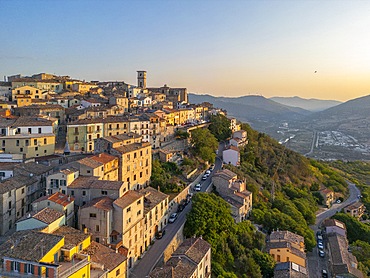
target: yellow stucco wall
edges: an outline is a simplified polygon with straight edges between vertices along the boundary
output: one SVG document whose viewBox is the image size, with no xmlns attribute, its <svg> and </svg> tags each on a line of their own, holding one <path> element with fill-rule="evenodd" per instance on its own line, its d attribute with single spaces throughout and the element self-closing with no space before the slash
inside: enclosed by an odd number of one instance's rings
<svg viewBox="0 0 370 278">
<path fill-rule="evenodd" d="M 64 238 L 62 238 L 50 251 L 46 254 L 45 255 L 40 261 L 40 262 L 49 263 L 54 263 L 54 255 L 57 253 L 59 253 L 58 258 L 59 258 L 61 249 L 64 245 Z"/>
</svg>

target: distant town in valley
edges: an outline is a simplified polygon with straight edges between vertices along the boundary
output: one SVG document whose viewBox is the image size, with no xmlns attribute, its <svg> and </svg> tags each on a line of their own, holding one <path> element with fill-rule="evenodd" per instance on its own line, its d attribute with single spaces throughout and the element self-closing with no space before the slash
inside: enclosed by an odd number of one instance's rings
<svg viewBox="0 0 370 278">
<path fill-rule="evenodd" d="M 351 252 L 347 232 L 353 226 L 344 224 L 348 216 L 364 226 L 368 218 L 360 190 L 329 167 L 311 158 L 355 158 L 354 153 L 369 156 L 370 148 L 366 141 L 367 132 L 349 135 L 355 125 L 323 112 L 346 104 L 331 101 L 312 104 L 314 112 L 268 100 L 260 96 L 231 99 L 225 99 L 189 94 L 186 87 L 174 88 L 166 84 L 161 87 L 151 87 L 147 83 L 147 71 L 137 71 L 137 84 L 128 84 L 123 81 L 84 81 L 42 72 L 31 76 L 13 75 L 0 82 L 0 277 L 142 278 L 279 277 L 361 277 L 366 270 Z M 352 115 L 358 129 L 367 125 L 367 121 Z M 289 148 L 295 149 L 307 157 L 294 153 Z M 341 211 L 340 219 L 331 219 Z M 280 142 L 270 138 L 264 134 L 270 134 Z"/>
</svg>

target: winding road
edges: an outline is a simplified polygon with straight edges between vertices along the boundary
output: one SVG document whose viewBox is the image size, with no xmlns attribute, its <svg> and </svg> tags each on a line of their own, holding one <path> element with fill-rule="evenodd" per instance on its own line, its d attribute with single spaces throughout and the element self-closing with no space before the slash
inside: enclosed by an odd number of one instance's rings
<svg viewBox="0 0 370 278">
<path fill-rule="evenodd" d="M 353 183 L 347 182 L 349 190 L 350 195 L 345 201 L 340 204 L 334 203 L 332 207 L 316 215 L 316 220 L 315 225 L 309 227 L 316 233 L 319 229 L 320 226 L 324 220 L 331 217 L 345 207 L 349 205 L 354 203 L 359 200 L 358 196 L 361 194 L 359 189 Z M 307 261 L 309 273 L 309 277 L 316 278 L 322 277 L 321 271 L 324 269 L 329 271 L 329 261 L 327 256 L 324 258 L 319 257 L 318 252 L 317 245 L 311 252 L 307 252 Z"/>
<path fill-rule="evenodd" d="M 164 230 L 166 231 L 165 235 L 159 240 L 155 240 L 154 244 L 150 246 L 148 250 L 144 253 L 142 258 L 137 262 L 133 269 L 131 269 L 129 277 L 140 278 L 147 277 L 157 264 L 160 260 L 165 250 L 180 229 L 182 229 L 186 221 L 186 216 L 190 211 L 192 206 L 192 202 L 190 202 L 183 211 L 179 213 L 177 220 L 173 223 L 166 226 Z M 218 156 L 216 159 L 215 166 L 213 171 L 210 175 L 205 181 L 201 181 L 202 174 L 191 184 L 191 188 L 200 181 L 202 188 L 201 186 L 201 192 L 209 192 L 211 189 L 211 178 L 214 172 L 222 168 L 222 161 Z"/>
</svg>

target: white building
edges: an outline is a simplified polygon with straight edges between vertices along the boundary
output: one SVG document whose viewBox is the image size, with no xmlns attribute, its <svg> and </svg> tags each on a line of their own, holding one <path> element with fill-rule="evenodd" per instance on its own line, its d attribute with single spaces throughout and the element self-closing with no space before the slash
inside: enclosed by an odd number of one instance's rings
<svg viewBox="0 0 370 278">
<path fill-rule="evenodd" d="M 235 166 L 239 166 L 240 164 L 240 152 L 238 148 L 234 146 L 229 146 L 229 148 L 224 150 L 223 153 L 223 163 L 227 164 L 231 164 Z"/>
</svg>

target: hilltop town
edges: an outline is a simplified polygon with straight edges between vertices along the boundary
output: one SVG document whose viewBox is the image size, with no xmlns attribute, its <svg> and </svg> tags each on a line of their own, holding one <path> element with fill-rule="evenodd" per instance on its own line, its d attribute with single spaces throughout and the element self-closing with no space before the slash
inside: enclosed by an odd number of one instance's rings
<svg viewBox="0 0 370 278">
<path fill-rule="evenodd" d="M 248 133 L 236 119 L 228 117 L 226 111 L 213 107 L 211 103 L 193 104 L 188 102 L 187 88 L 147 87 L 147 71 L 137 71 L 137 85 L 128 84 L 122 81 L 88 82 L 69 77 L 43 73 L 25 77 L 20 75 L 8 76 L 4 82 L 0 82 L 0 124 L 1 128 L 0 177 L 0 277 L 96 277 L 211 277 L 211 244 L 200 236 L 184 238 L 183 228 L 195 194 L 214 191 L 227 203 L 233 223 L 244 223 L 250 218 L 254 198 L 263 198 L 265 193 L 248 190 L 247 180 L 236 173 L 244 153 L 242 149 L 249 144 Z M 304 236 L 285 230 L 267 231 L 251 224 L 255 232 L 268 239 L 264 252 L 273 262 L 274 277 L 310 277 Z M 340 275 L 350 273 L 351 277 L 362 277 L 355 257 L 349 253 L 345 225 L 338 220 L 326 221 L 323 230 L 327 235 L 328 243 L 325 248 L 318 246 L 317 259 L 325 256 L 324 249 L 333 254 L 339 253 L 338 266 L 330 269 Z M 198 163 L 191 162 L 190 148 L 194 145 L 192 136 L 212 125 L 212 119 L 221 115 L 226 120 L 230 136 L 211 151 L 210 159 L 199 159 Z M 175 184 L 173 189 L 161 190 L 161 184 L 153 186 L 153 173 L 158 161 L 180 170 L 158 174 L 169 178 Z M 317 189 L 324 206 L 331 208 L 337 200 L 334 190 L 323 187 Z M 364 205 L 356 199 L 347 208 L 347 213 L 359 218 L 364 214 Z M 321 232 L 317 232 L 317 241 L 322 243 Z M 324 262 L 319 265 L 328 268 Z"/>
</svg>

